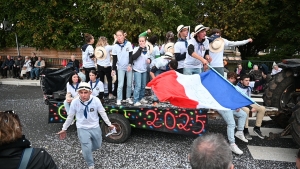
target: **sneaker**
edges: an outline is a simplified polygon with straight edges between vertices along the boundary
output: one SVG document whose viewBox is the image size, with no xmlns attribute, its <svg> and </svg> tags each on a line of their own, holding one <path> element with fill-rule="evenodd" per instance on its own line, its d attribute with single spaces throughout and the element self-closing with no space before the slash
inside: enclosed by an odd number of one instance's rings
<svg viewBox="0 0 300 169">
<path fill-rule="evenodd" d="M 235 137 L 236 137 L 243 141 L 244 142 L 248 143 L 248 141 L 245 137 L 243 133 L 244 132 L 237 132 L 235 133 Z"/>
<path fill-rule="evenodd" d="M 94 169 L 94 166 L 89 166 L 89 169 Z"/>
<path fill-rule="evenodd" d="M 117 100 L 116 106 L 117 105 L 121 105 L 121 100 Z"/>
<path fill-rule="evenodd" d="M 143 99 L 140 100 L 141 103 L 146 104 L 149 102 L 143 98 Z"/>
<path fill-rule="evenodd" d="M 239 149 L 237 145 L 235 144 L 231 144 L 230 147 L 231 151 L 235 153 L 236 154 L 240 155 L 243 154 L 243 151 Z"/>
<path fill-rule="evenodd" d="M 127 98 L 126 101 L 127 103 L 132 104 L 133 104 L 133 100 L 132 102 L 131 98 Z"/>
<path fill-rule="evenodd" d="M 139 102 L 137 102 L 133 105 L 136 106 L 140 106 L 143 105 Z"/>
<path fill-rule="evenodd" d="M 259 128 L 253 128 L 253 131 L 259 138 L 264 139 L 264 137 L 261 132 Z"/>
<path fill-rule="evenodd" d="M 247 140 L 252 140 L 252 138 L 250 134 L 249 133 L 245 133 L 244 136 Z"/>
</svg>

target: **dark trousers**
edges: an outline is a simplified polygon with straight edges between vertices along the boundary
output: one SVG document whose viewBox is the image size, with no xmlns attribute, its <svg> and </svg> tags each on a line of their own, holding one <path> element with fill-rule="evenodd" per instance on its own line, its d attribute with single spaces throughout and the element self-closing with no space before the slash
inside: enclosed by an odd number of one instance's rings
<svg viewBox="0 0 300 169">
<path fill-rule="evenodd" d="M 21 68 L 19 67 L 13 67 L 13 73 L 14 77 L 19 77 L 21 70 Z"/>
<path fill-rule="evenodd" d="M 176 69 L 176 71 L 182 74 L 183 74 L 183 68 L 179 68 L 181 69 Z"/>
<path fill-rule="evenodd" d="M 104 82 L 104 76 L 106 76 L 108 84 L 108 91 L 111 95 L 112 91 L 112 81 L 111 70 L 111 66 L 105 67 L 98 65 L 97 64 L 98 76 L 100 78 L 100 82 L 101 80 L 103 84 Z"/>
<path fill-rule="evenodd" d="M 91 67 L 93 68 L 84 68 L 86 77 L 86 82 L 89 82 L 90 81 L 89 74 L 91 70 L 96 70 L 95 67 Z"/>
<path fill-rule="evenodd" d="M 10 70 L 9 67 L 5 67 L 7 68 L 1 68 L 1 73 L 2 77 L 7 77 L 7 71 Z"/>
</svg>

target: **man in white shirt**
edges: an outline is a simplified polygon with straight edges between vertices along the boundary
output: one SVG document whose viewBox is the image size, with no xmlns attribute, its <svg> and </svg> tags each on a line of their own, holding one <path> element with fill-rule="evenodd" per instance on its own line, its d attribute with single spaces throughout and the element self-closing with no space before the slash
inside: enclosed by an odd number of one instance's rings
<svg viewBox="0 0 300 169">
<path fill-rule="evenodd" d="M 215 29 L 212 29 L 212 34 L 208 39 L 210 44 L 209 45 L 209 54 L 212 60 L 210 63 L 210 67 L 211 66 L 218 72 L 223 76 L 224 76 L 224 66 L 223 59 L 224 51 L 224 47 L 227 47 L 232 46 L 230 47 L 237 46 L 241 46 L 251 42 L 254 41 L 250 38 L 246 40 L 238 41 L 230 41 L 226 39 L 221 37 L 221 30 L 217 29 L 213 28 Z"/>
<path fill-rule="evenodd" d="M 60 134 L 60 139 L 66 139 L 66 131 L 71 124 L 76 114 L 76 124 L 78 136 L 81 144 L 82 152 L 83 156 L 89 167 L 89 169 L 94 169 L 94 162 L 92 152 L 100 148 L 102 143 L 102 134 L 99 123 L 99 119 L 98 112 L 104 121 L 109 127 L 111 131 L 116 126 L 112 125 L 105 112 L 105 110 L 100 101 L 97 97 L 91 95 L 92 91 L 89 84 L 83 81 L 79 86 L 78 91 L 80 97 L 74 99 L 71 104 L 67 119 L 66 120 L 61 131 L 56 134 Z"/>
</svg>

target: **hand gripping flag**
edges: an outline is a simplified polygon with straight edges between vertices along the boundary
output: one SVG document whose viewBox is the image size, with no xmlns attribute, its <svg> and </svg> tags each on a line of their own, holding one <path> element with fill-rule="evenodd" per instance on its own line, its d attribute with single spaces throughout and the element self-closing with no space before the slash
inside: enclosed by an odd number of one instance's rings
<svg viewBox="0 0 300 169">
<path fill-rule="evenodd" d="M 169 101 L 173 105 L 184 108 L 208 108 L 220 110 L 227 110 L 232 109 L 232 110 L 243 107 L 249 105 L 256 103 L 250 98 L 243 94 L 233 85 L 214 70 L 210 70 L 206 72 L 198 74 L 190 75 L 184 75 L 177 72 L 173 70 L 165 72 L 159 75 L 147 84 L 148 88 L 150 86 L 160 101 Z"/>
</svg>

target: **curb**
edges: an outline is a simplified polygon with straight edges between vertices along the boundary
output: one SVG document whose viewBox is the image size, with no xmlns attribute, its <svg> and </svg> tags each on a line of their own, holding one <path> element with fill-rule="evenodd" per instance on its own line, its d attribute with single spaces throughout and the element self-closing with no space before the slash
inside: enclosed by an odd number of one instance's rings
<svg viewBox="0 0 300 169">
<path fill-rule="evenodd" d="M 8 79 L 0 79 L 0 85 L 10 85 L 25 86 L 40 86 L 40 81 L 23 80 L 22 80 L 10 78 L 6 78 Z"/>
</svg>

